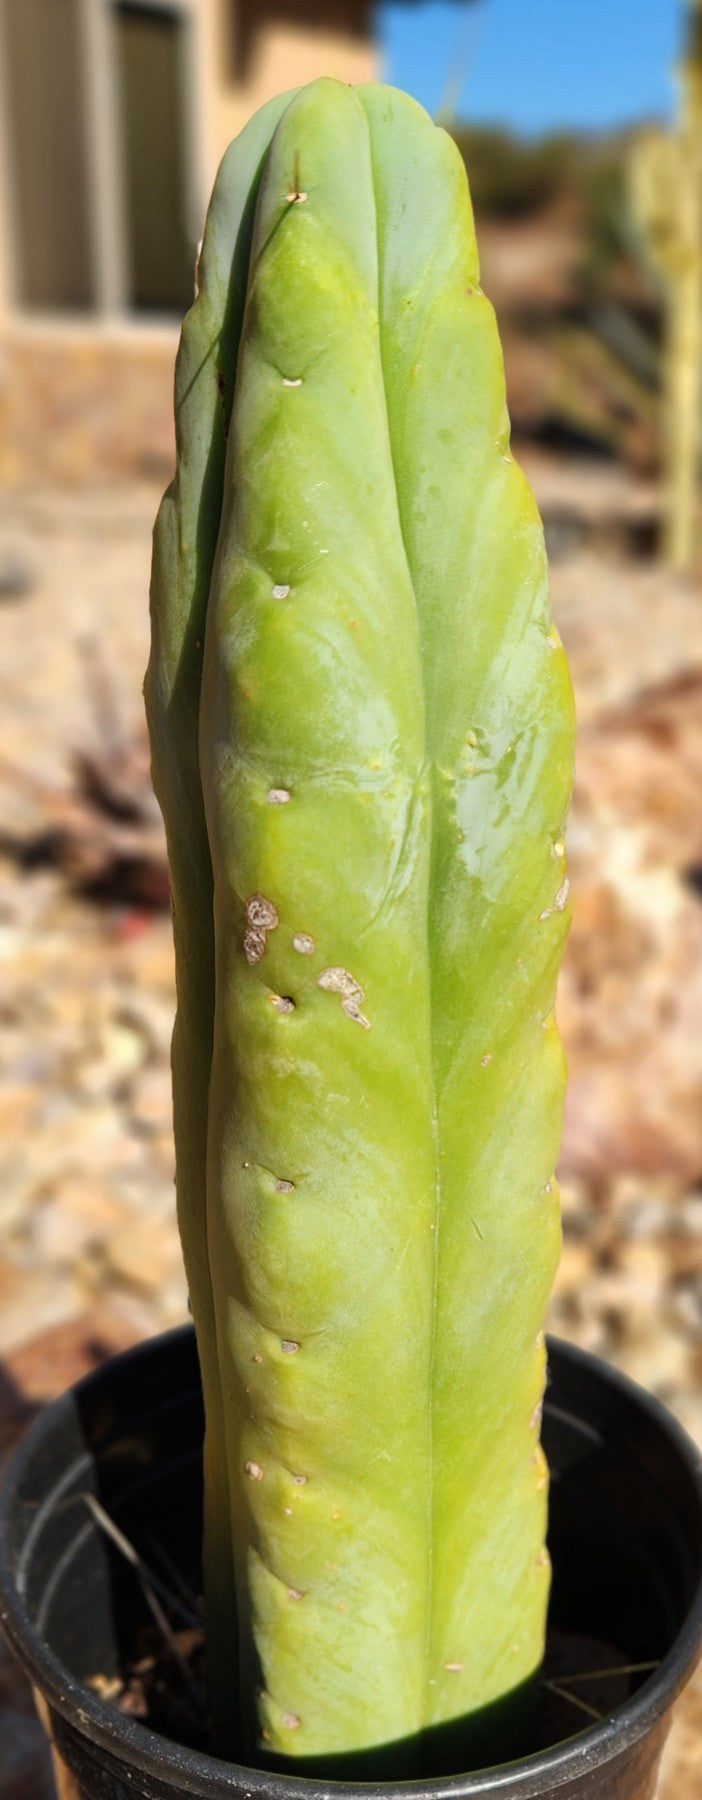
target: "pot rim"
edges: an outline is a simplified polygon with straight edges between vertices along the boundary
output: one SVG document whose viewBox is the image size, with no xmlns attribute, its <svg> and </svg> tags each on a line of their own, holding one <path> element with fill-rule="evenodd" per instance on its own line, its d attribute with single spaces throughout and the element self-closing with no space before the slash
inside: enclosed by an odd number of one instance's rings
<svg viewBox="0 0 702 1800">
<path fill-rule="evenodd" d="M 202 1796 L 210 1792 L 240 1791 L 243 1782 L 247 1800 L 328 1800 L 330 1794 L 344 1793 L 348 1800 L 368 1800 L 368 1795 L 391 1792 L 399 1800 L 415 1800 L 420 1792 L 436 1800 L 477 1800 L 480 1795 L 497 1794 L 521 1776 L 523 1800 L 541 1793 L 545 1778 L 556 1788 L 626 1752 L 668 1712 L 698 1660 L 702 1638 L 702 1569 L 685 1618 L 666 1657 L 614 1714 L 549 1748 L 520 1759 L 456 1775 L 408 1781 L 347 1781 L 267 1771 L 221 1760 L 205 1752 L 189 1749 L 121 1714 L 66 1670 L 29 1617 L 10 1556 L 10 1518 L 15 1498 L 42 1437 L 72 1404 L 72 1396 L 100 1380 L 107 1367 L 137 1362 L 147 1349 L 181 1341 L 194 1330 L 187 1324 L 137 1344 L 87 1376 L 41 1410 L 3 1472 L 0 1488 L 0 1625 L 29 1678 L 53 1709 L 104 1751 L 127 1762 L 146 1776 L 177 1777 L 184 1795 Z M 616 1368 L 566 1340 L 548 1336 L 548 1354 L 604 1384 L 611 1394 L 643 1411 L 686 1470 L 696 1500 L 702 1540 L 702 1453 L 665 1405 Z"/>
</svg>

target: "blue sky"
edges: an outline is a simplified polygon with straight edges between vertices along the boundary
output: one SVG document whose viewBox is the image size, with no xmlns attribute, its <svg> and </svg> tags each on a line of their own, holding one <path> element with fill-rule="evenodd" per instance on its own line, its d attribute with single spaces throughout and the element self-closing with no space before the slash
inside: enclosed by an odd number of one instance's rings
<svg viewBox="0 0 702 1800">
<path fill-rule="evenodd" d="M 625 124 L 646 115 L 669 116 L 673 101 L 672 69 L 681 34 L 685 0 L 473 0 L 421 0 L 414 4 L 387 0 L 378 7 L 385 79 L 410 91 L 434 114 L 449 91 L 458 116 L 469 120 L 504 124 L 527 135 L 560 128 L 593 129 Z"/>
</svg>

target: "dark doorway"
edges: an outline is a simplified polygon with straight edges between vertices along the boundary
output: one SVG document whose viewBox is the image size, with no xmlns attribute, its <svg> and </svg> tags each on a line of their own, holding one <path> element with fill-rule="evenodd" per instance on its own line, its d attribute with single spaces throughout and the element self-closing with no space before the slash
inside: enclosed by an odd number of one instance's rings
<svg viewBox="0 0 702 1800">
<path fill-rule="evenodd" d="M 113 6 L 119 135 L 126 245 L 126 301 L 131 308 L 147 311 L 183 311 L 192 299 L 195 246 L 189 239 L 186 220 L 187 158 L 190 153 L 185 92 L 187 26 L 180 11 L 119 0 Z"/>
</svg>

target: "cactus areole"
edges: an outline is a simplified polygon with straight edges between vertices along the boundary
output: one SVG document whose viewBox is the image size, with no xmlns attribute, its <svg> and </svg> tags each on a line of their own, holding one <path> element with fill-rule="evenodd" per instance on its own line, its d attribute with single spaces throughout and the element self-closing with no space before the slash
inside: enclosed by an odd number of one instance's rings
<svg viewBox="0 0 702 1800">
<path fill-rule="evenodd" d="M 468 188 L 458 149 L 411 98 L 384 85 L 349 88 L 327 78 L 267 104 L 228 149 L 217 178 L 176 370 L 177 472 L 156 520 L 147 700 L 155 783 L 166 821 L 172 877 L 179 999 L 173 1049 L 178 1208 L 205 1393 L 205 1586 L 211 1704 L 223 1753 L 259 1763 L 334 1771 L 357 1752 L 416 1774 L 445 1730 L 494 1715 L 499 1702 L 527 1692 L 542 1658 L 550 1572 L 546 1551 L 547 1473 L 538 1437 L 545 1368 L 542 1323 L 560 1244 L 555 1164 L 566 1078 L 552 1007 L 568 913 L 562 837 L 572 778 L 573 720 L 567 661 L 550 617 L 542 530 L 531 491 L 510 453 L 501 352 L 492 308 L 482 293 Z"/>
</svg>

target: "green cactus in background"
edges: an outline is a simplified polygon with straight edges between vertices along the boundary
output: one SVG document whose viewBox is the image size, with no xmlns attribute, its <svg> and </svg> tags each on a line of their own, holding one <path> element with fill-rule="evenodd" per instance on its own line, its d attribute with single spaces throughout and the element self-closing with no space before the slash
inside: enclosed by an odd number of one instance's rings
<svg viewBox="0 0 702 1800">
<path fill-rule="evenodd" d="M 551 1007 L 568 914 L 562 838 L 571 782 L 573 715 L 566 661 L 549 613 L 542 531 L 531 492 L 510 455 L 501 354 L 492 310 L 482 294 L 464 165 L 452 141 L 403 93 L 322 80 L 265 108 L 228 150 L 215 187 L 200 261 L 198 297 L 185 322 L 176 378 L 179 468 L 156 521 L 147 711 L 172 866 L 178 986 L 174 1073 L 179 1215 L 202 1366 L 207 1416 L 205 1581 L 212 1704 L 224 1752 L 317 1767 L 320 1759 L 396 1744 L 404 1772 L 421 1767 L 430 1728 L 473 1716 L 528 1683 L 541 1661 L 550 1569 L 544 1546 L 548 1478 L 537 1435 L 545 1368 L 541 1325 L 559 1248 L 554 1172 L 565 1074 Z"/>
<path fill-rule="evenodd" d="M 702 355 L 702 0 L 690 0 L 686 53 L 680 71 L 681 106 L 677 125 L 671 133 L 652 126 L 640 134 L 631 146 L 629 168 L 633 211 L 653 263 L 663 278 L 667 317 L 664 369 L 666 515 L 665 553 L 672 568 L 683 573 L 693 563 L 699 474 Z"/>
</svg>

